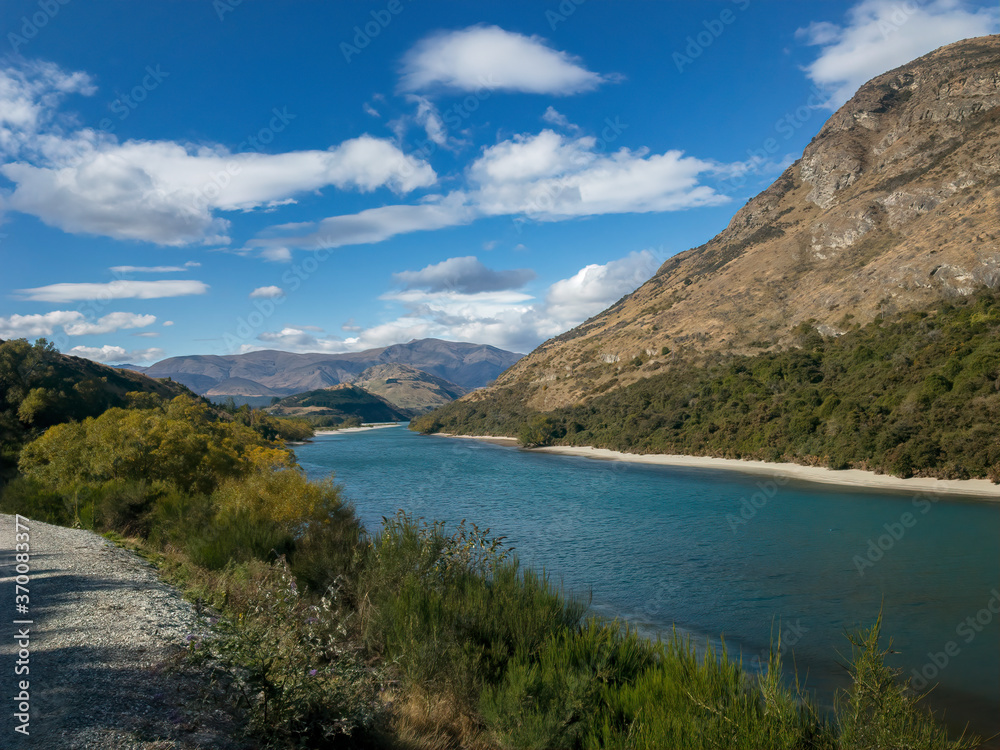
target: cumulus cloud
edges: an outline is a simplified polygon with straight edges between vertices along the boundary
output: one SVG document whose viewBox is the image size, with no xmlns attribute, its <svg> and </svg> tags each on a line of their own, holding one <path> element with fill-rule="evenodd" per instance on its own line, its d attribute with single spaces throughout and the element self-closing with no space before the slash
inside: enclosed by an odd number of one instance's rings
<svg viewBox="0 0 1000 750">
<path fill-rule="evenodd" d="M 570 138 L 547 129 L 536 135 L 519 135 L 485 149 L 466 171 L 470 188 L 427 199 L 420 204 L 384 206 L 349 215 L 331 217 L 317 223 L 300 223 L 271 227 L 266 234 L 247 243 L 247 249 L 296 248 L 318 249 L 379 242 L 401 234 L 463 225 L 485 216 L 523 216 L 542 221 L 556 221 L 603 214 L 681 210 L 726 203 L 729 199 L 701 181 L 702 176 L 726 175 L 732 167 L 684 155 L 680 150 L 658 154 L 622 149 L 611 154 L 603 153 L 607 145 L 591 137 Z"/>
<path fill-rule="evenodd" d="M 180 273 L 188 270 L 193 266 L 200 266 L 202 263 L 186 263 L 182 266 L 112 266 L 108 270 L 112 273 L 124 274 L 127 273 Z"/>
<path fill-rule="evenodd" d="M 158 348 L 152 348 L 129 351 L 119 346 L 105 345 L 101 347 L 76 346 L 66 352 L 73 356 L 81 357 L 103 363 L 126 363 L 142 361 L 151 361 L 161 358 L 165 350 Z"/>
<path fill-rule="evenodd" d="M 57 122 L 56 111 L 62 100 L 69 94 L 91 95 L 97 91 L 90 76 L 81 72 L 65 72 L 55 64 L 37 61 L 24 61 L 19 65 L 0 68 L 0 154 L 9 157 L 17 157 L 23 150 L 43 146 L 50 148 L 59 141 L 63 123 Z"/>
<path fill-rule="evenodd" d="M 88 321 L 80 311 L 61 311 L 57 310 L 45 314 L 15 315 L 0 318 L 0 338 L 33 338 L 41 336 L 51 336 L 57 328 L 62 328 L 67 335 L 74 336 L 111 333 L 119 330 L 141 328 L 151 325 L 156 321 L 156 316 L 121 312 L 110 313 L 96 320 Z"/>
<path fill-rule="evenodd" d="M 440 88 L 461 91 L 475 91 L 483 88 L 541 94 L 568 95 L 592 90 L 607 79 L 586 69 L 577 58 L 565 52 L 553 49 L 540 37 L 509 32 L 496 26 L 479 25 L 456 31 L 444 31 L 432 34 L 417 43 L 404 57 L 400 85 L 401 90 L 413 92 Z"/>
<path fill-rule="evenodd" d="M 253 299 L 272 299 L 284 296 L 285 292 L 281 287 L 271 285 L 257 288 L 256 287 L 248 296 Z"/>
<path fill-rule="evenodd" d="M 521 135 L 486 149 L 469 169 L 470 180 L 477 186 L 475 201 L 483 213 L 489 215 L 519 214 L 542 220 L 558 220 L 572 217 L 616 213 L 667 211 L 724 203 L 729 199 L 699 181 L 700 175 L 718 173 L 719 165 L 672 150 L 661 154 L 649 154 L 644 150 L 634 151 L 624 148 L 606 155 L 593 137 L 568 138 L 551 130 L 544 130 L 536 135 Z"/>
<path fill-rule="evenodd" d="M 70 336 L 83 335 L 105 334 L 125 329 L 143 328 L 153 324 L 156 320 L 155 315 L 143 315 L 121 312 L 115 312 L 103 316 L 95 321 L 81 321 L 63 326 L 65 331 Z"/>
<path fill-rule="evenodd" d="M 387 293 L 381 299 L 401 304 L 405 312 L 396 319 L 368 328 L 345 324 L 342 329 L 355 335 L 348 337 L 320 335 L 300 327 L 260 334 L 258 344 L 247 345 L 244 350 L 265 347 L 296 351 L 344 352 L 370 349 L 416 338 L 430 337 L 458 341 L 478 341 L 514 351 L 528 352 L 544 340 L 564 332 L 604 309 L 643 283 L 656 270 L 656 259 L 650 251 L 641 251 L 607 263 L 588 265 L 570 277 L 552 284 L 542 300 L 512 289 L 471 292 L 439 288 L 409 289 Z"/>
<path fill-rule="evenodd" d="M 292 195 L 329 186 L 366 192 L 385 186 L 402 193 L 433 184 L 437 177 L 428 163 L 407 155 L 390 141 L 363 135 L 326 151 L 305 151 L 280 154 L 232 153 L 221 147 L 197 147 L 171 142 L 144 142 L 108 143 L 86 148 L 73 161 L 45 167 L 20 161 L 0 166 L 0 173 L 17 185 L 8 198 L 8 208 L 36 216 L 48 224 L 71 233 L 89 233 L 120 239 L 144 240 L 163 245 L 228 242 L 228 222 L 213 211 L 247 210 L 270 205 Z"/>
<path fill-rule="evenodd" d="M 647 249 L 605 264 L 590 264 L 581 269 L 570 278 L 558 281 L 549 288 L 546 300 L 546 310 L 548 317 L 555 321 L 574 321 L 581 322 L 601 311 L 626 294 L 633 291 L 652 276 L 659 264 L 653 253 Z"/>
<path fill-rule="evenodd" d="M 35 288 L 18 290 L 27 300 L 56 303 L 84 300 L 104 300 L 133 298 L 140 299 L 150 299 L 205 294 L 209 287 L 201 281 L 187 280 L 136 281 L 116 280 L 104 283 L 58 283 Z"/>
<path fill-rule="evenodd" d="M 119 141 L 114 135 L 85 128 L 73 128 L 57 122 L 55 108 L 67 93 L 93 93 L 93 85 L 84 73 L 64 73 L 57 66 L 27 63 L 0 68 L 0 156 L 7 157 L 0 173 L 16 185 L 5 200 L 5 209 L 30 214 L 63 231 L 172 245 L 228 242 L 229 222 L 216 212 L 261 209 L 287 204 L 295 195 L 328 187 L 366 192 L 385 186 L 400 194 L 436 183 L 437 176 L 426 161 L 406 154 L 392 141 L 364 134 L 327 149 L 272 154 L 234 153 L 221 145 L 198 145 L 168 141 Z"/>
<path fill-rule="evenodd" d="M 8 317 L 0 317 L 0 338 L 6 339 L 21 338 L 32 338 L 52 335 L 55 329 L 82 319 L 83 315 L 77 311 L 54 311 L 44 314 L 19 315 L 15 314 Z"/>
<path fill-rule="evenodd" d="M 256 238 L 247 243 L 247 249 L 259 249 L 265 258 L 270 251 L 292 247 L 318 250 L 357 244 L 377 243 L 398 235 L 418 231 L 427 231 L 470 223 L 476 216 L 474 209 L 465 203 L 465 195 L 454 193 L 443 198 L 439 197 L 414 205 L 390 205 L 365 210 L 356 214 L 330 217 L 314 223 L 300 223 L 271 227 L 267 233 L 278 236 Z"/>
<path fill-rule="evenodd" d="M 829 108 L 837 108 L 848 100 L 863 83 L 880 74 L 904 64 L 941 46 L 964 39 L 995 33 L 1000 22 L 1000 11 L 995 7 L 978 7 L 964 0 L 939 0 L 900 2 L 896 0 L 864 0 L 848 10 L 846 22 L 842 25 L 819 21 L 797 31 L 797 37 L 804 43 L 821 47 L 818 58 L 805 69 L 812 81 L 830 92 Z"/>
<path fill-rule="evenodd" d="M 448 259 L 436 264 L 429 265 L 419 271 L 405 271 L 393 274 L 393 279 L 406 290 L 421 289 L 432 292 L 449 291 L 471 294 L 520 288 L 537 275 L 531 269 L 517 269 L 497 271 L 486 267 L 474 255 Z"/>
</svg>

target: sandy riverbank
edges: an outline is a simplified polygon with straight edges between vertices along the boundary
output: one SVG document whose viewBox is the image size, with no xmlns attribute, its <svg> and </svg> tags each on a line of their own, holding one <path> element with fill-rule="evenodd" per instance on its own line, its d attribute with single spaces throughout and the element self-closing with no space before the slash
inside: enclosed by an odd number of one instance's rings
<svg viewBox="0 0 1000 750">
<path fill-rule="evenodd" d="M 336 430 L 317 430 L 314 434 L 315 436 L 340 434 L 366 431 L 378 429 L 397 427 L 401 423 L 380 423 L 378 424 L 365 424 L 359 427 L 344 428 Z"/>
<path fill-rule="evenodd" d="M 664 454 L 634 454 L 590 447 L 552 446 L 530 450 L 555 454 L 603 460 L 614 460 L 665 466 L 729 470 L 773 476 L 785 476 L 800 480 L 860 488 L 930 493 L 971 497 L 1000 501 L 1000 486 L 984 479 L 960 480 L 943 480 L 931 478 L 902 478 L 860 470 L 838 470 L 787 463 Z M 517 445 L 516 439 L 485 436 L 451 435 L 438 432 L 440 436 L 480 440 L 507 445 Z"/>
</svg>

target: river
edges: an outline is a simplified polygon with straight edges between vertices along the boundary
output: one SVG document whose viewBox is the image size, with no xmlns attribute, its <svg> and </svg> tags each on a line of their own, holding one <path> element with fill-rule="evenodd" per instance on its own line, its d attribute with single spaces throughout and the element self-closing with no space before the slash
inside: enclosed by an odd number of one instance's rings
<svg viewBox="0 0 1000 750">
<path fill-rule="evenodd" d="M 740 653 L 750 669 L 767 659 L 768 645 L 781 629 L 786 666 L 794 667 L 824 705 L 836 687 L 845 685 L 844 657 L 851 653 L 845 633 L 873 623 L 882 610 L 884 634 L 893 638 L 892 666 L 935 689 L 928 700 L 954 724 L 969 722 L 983 736 L 1000 732 L 1000 503 L 951 497 L 859 490 L 731 471 L 653 466 L 544 454 L 479 441 L 420 436 L 401 427 L 319 437 L 295 449 L 300 464 L 313 479 L 334 474 L 368 530 L 375 530 L 398 509 L 429 520 L 474 522 L 513 544 L 523 564 L 545 569 L 570 592 L 589 598 L 595 614 L 626 619 L 651 636 L 668 635 L 674 626 L 699 638 L 724 639 L 730 653 Z"/>
</svg>

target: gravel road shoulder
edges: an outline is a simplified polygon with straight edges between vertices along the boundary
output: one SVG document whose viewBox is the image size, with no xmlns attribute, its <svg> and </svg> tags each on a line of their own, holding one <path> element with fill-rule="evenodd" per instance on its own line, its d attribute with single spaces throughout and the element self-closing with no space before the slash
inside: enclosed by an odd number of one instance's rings
<svg viewBox="0 0 1000 750">
<path fill-rule="evenodd" d="M 233 740 L 237 728 L 236 720 L 210 684 L 206 673 L 190 666 L 182 657 L 188 636 L 207 630 L 191 606 L 176 589 L 162 582 L 150 564 L 92 532 L 27 521 L 27 537 L 15 538 L 15 516 L 0 514 L 0 687 L 6 705 L 1 712 L 0 748 L 47 748 L 181 750 L 192 748 L 245 748 Z M 15 543 L 30 543 L 28 614 L 17 613 Z M 29 680 L 30 720 L 28 737 L 15 731 L 19 680 Z M 19 657 L 18 630 L 29 628 L 27 674 L 17 675 Z M 26 618 L 31 624 L 13 624 Z"/>
</svg>

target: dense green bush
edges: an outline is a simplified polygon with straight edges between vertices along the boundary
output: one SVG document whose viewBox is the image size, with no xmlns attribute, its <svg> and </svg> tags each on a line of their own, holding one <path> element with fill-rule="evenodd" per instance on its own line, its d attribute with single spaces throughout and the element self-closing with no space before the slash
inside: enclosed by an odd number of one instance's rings
<svg viewBox="0 0 1000 750">
<path fill-rule="evenodd" d="M 579 405 L 538 414 L 524 405 L 524 391 L 506 387 L 474 401 L 456 401 L 413 421 L 410 428 L 424 432 L 519 436 L 525 445 L 587 445 L 638 453 L 676 453 L 803 463 L 840 469 L 852 467 L 896 474 L 957 478 L 982 477 L 1000 481 L 1000 320 L 1000 299 L 990 293 L 926 313 L 906 313 L 893 320 L 877 321 L 833 339 L 824 339 L 807 325 L 799 335 L 802 348 L 698 363 L 680 362 L 666 372 L 593 397 Z"/>
</svg>

